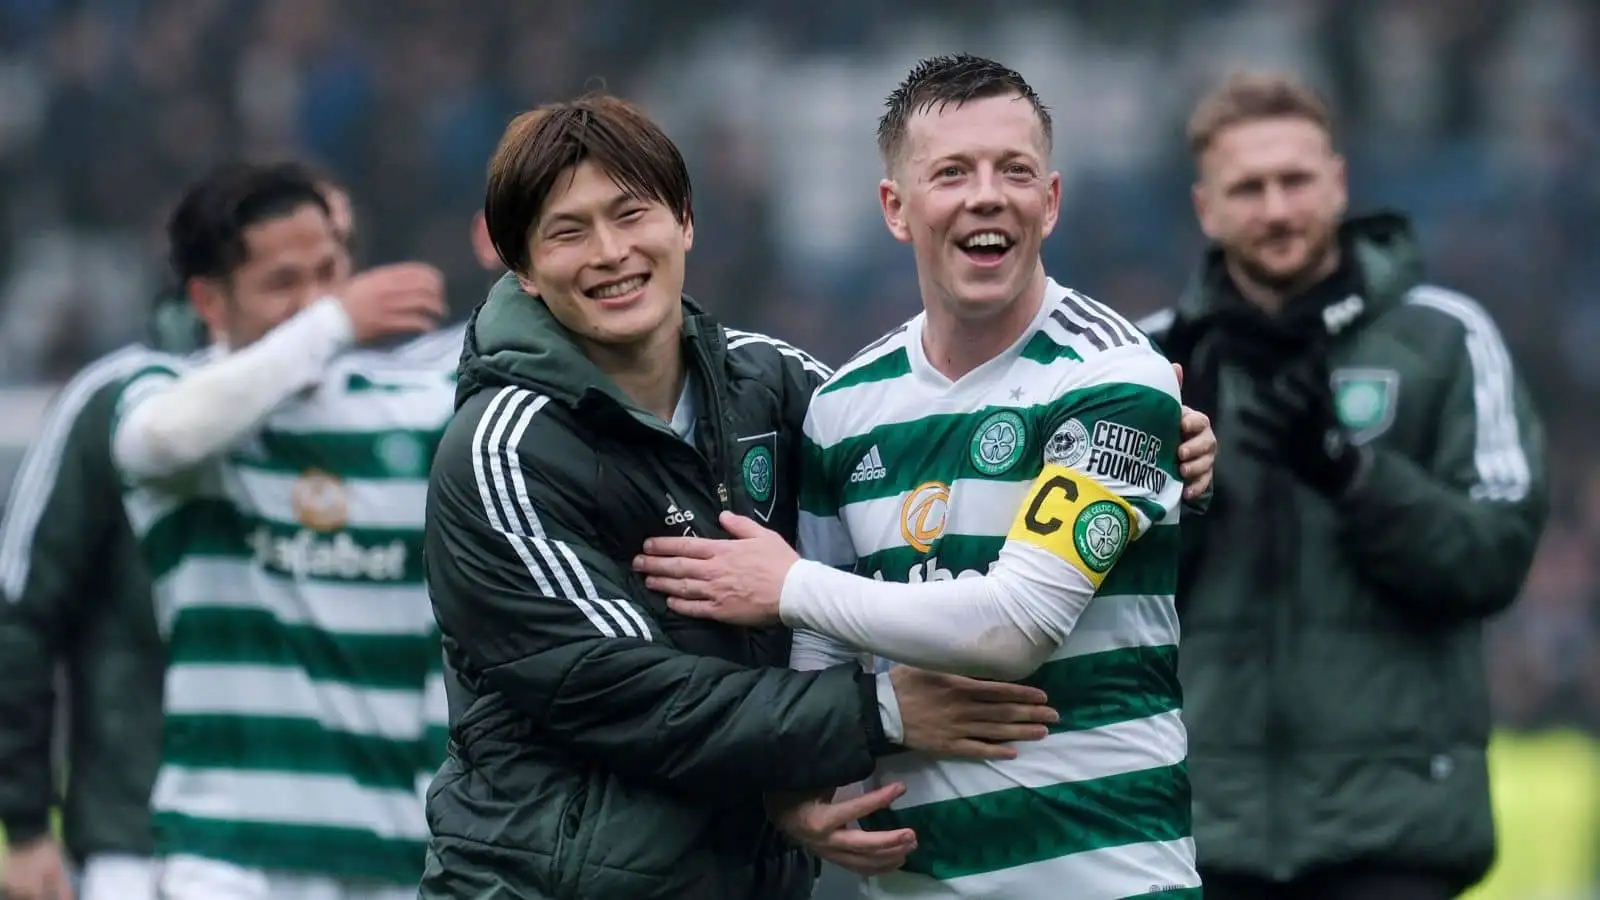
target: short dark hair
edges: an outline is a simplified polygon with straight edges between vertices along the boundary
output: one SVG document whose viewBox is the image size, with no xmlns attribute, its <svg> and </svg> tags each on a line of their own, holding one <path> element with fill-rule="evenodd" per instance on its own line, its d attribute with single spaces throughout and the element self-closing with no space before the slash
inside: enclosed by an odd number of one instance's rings
<svg viewBox="0 0 1600 900">
<path fill-rule="evenodd" d="M 243 232 L 256 224 L 289 215 L 305 206 L 314 206 L 326 214 L 330 209 L 312 173 L 297 163 L 258 163 L 236 162 L 218 167 L 188 187 L 173 211 L 167 225 L 169 263 L 180 287 L 195 277 L 228 278 L 247 260 L 248 252 Z"/>
<path fill-rule="evenodd" d="M 885 101 L 886 110 L 879 121 L 877 133 L 878 148 L 885 165 L 892 168 L 904 148 L 909 120 L 915 115 L 926 110 L 988 98 L 1015 95 L 1029 102 L 1040 122 L 1047 152 L 1053 144 L 1053 126 L 1050 111 L 1020 73 L 993 60 L 968 54 L 959 54 L 929 58 L 918 62 Z"/>
<path fill-rule="evenodd" d="M 529 238 L 561 176 L 588 159 L 595 161 L 623 190 L 641 199 L 658 201 L 669 208 L 680 223 L 692 220 L 692 185 L 682 153 L 663 130 L 639 106 L 609 94 L 593 93 L 568 101 L 545 105 L 517 117 L 508 125 L 489 164 L 484 210 L 488 234 L 501 261 L 513 272 L 526 275 L 530 263 Z"/>
<path fill-rule="evenodd" d="M 1240 72 L 1232 75 L 1201 99 L 1188 121 L 1187 136 L 1191 155 L 1197 160 L 1207 151 L 1220 133 L 1237 125 L 1269 119 L 1298 118 L 1311 122 L 1333 138 L 1333 123 L 1328 104 L 1316 90 L 1292 75 L 1278 72 Z"/>
</svg>

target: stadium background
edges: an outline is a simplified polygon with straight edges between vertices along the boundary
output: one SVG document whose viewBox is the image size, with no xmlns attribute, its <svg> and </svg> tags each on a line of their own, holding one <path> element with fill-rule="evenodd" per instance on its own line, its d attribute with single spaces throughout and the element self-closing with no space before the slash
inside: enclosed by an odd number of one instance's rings
<svg viewBox="0 0 1600 900">
<path fill-rule="evenodd" d="M 349 185 L 357 206 L 360 257 L 368 263 L 416 257 L 445 267 L 458 314 L 480 299 L 488 279 L 470 254 L 467 222 L 481 198 L 484 159 L 514 112 L 599 83 L 646 104 L 684 148 L 695 177 L 698 247 L 691 260 L 690 290 L 735 325 L 774 332 L 834 362 L 917 309 L 909 255 L 884 234 L 874 199 L 878 171 L 870 137 L 881 97 L 918 55 L 962 49 L 997 56 L 1024 72 L 1056 112 L 1058 165 L 1065 177 L 1063 220 L 1045 255 L 1055 277 L 1136 314 L 1172 300 L 1201 249 L 1188 204 L 1182 120 L 1198 90 L 1240 65 L 1294 67 L 1329 92 L 1341 117 L 1356 206 L 1397 205 L 1417 217 L 1434 279 L 1480 297 L 1495 313 L 1551 427 L 1556 512 L 1522 602 L 1493 626 L 1492 670 L 1501 731 L 1494 752 L 1503 862 L 1478 897 L 1523 900 L 1594 897 L 1600 844 L 1600 659 L 1595 602 L 1600 585 L 1600 472 L 1593 440 L 1600 408 L 1600 94 L 1600 4 L 1587 0 L 1138 0 L 992 4 L 905 0 L 586 0 L 0 0 L 0 475 L 6 482 L 51 390 L 88 359 L 138 337 L 149 299 L 163 284 L 161 220 L 184 181 L 232 154 L 308 156 Z"/>
</svg>

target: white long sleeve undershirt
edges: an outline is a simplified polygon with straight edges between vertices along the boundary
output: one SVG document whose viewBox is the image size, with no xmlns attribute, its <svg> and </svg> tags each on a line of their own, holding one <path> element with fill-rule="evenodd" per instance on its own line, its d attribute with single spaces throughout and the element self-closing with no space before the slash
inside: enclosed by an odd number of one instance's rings
<svg viewBox="0 0 1600 900">
<path fill-rule="evenodd" d="M 353 341 L 353 326 L 340 301 L 332 297 L 318 300 L 250 346 L 221 357 L 160 387 L 128 409 L 116 430 L 112 447 L 114 461 L 125 476 L 137 480 L 158 479 L 178 474 L 214 456 L 239 441 L 288 398 L 320 381 L 329 362 Z"/>
<path fill-rule="evenodd" d="M 780 616 L 787 626 L 812 630 L 874 655 L 921 668 L 990 679 L 1014 680 L 1027 676 L 1048 660 L 1070 633 L 1096 590 L 1085 575 L 1041 549 L 1008 541 L 995 565 L 987 575 L 908 584 L 865 578 L 814 561 L 798 561 L 787 574 L 780 598 Z M 824 657 L 830 652 L 820 647 L 804 650 L 797 651 Z"/>
</svg>

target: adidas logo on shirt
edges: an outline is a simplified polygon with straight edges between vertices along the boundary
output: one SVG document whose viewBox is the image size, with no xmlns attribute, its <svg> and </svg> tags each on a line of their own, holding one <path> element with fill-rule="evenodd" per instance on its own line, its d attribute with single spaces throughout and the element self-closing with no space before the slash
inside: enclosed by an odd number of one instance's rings
<svg viewBox="0 0 1600 900">
<path fill-rule="evenodd" d="M 887 476 L 887 471 L 883 464 L 878 446 L 874 445 L 862 457 L 853 471 L 849 479 L 851 483 L 861 483 L 883 479 Z"/>
<path fill-rule="evenodd" d="M 692 510 L 681 509 L 669 494 L 667 498 L 668 506 L 664 522 L 670 526 L 687 524 L 694 521 L 695 516 Z"/>
</svg>

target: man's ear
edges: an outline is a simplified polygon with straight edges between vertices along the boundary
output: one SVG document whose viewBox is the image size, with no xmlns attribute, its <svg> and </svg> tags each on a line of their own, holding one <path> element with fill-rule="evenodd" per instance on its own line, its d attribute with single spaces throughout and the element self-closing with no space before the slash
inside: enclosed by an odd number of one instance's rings
<svg viewBox="0 0 1600 900">
<path fill-rule="evenodd" d="M 898 183 L 891 176 L 880 180 L 879 188 L 880 202 L 885 223 L 891 235 L 901 243 L 911 243 L 911 230 L 905 219 L 903 200 Z"/>
<path fill-rule="evenodd" d="M 196 314 L 205 325 L 210 341 L 226 346 L 229 320 L 228 313 L 229 298 L 224 286 L 218 279 L 194 277 L 187 282 L 185 291 Z"/>
</svg>

